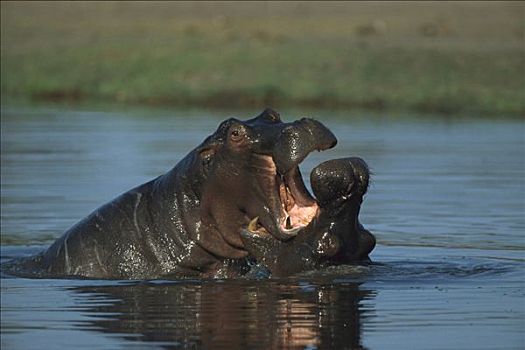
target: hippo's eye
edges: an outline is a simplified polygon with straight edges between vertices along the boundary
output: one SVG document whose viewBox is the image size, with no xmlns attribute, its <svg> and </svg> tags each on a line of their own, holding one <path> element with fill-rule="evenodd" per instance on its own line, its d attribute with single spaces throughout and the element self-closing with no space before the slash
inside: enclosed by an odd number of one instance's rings
<svg viewBox="0 0 525 350">
<path fill-rule="evenodd" d="M 245 134 L 244 130 L 242 129 L 235 129 L 231 131 L 230 135 L 230 139 L 234 142 L 238 142 L 242 140 L 244 138 Z"/>
</svg>

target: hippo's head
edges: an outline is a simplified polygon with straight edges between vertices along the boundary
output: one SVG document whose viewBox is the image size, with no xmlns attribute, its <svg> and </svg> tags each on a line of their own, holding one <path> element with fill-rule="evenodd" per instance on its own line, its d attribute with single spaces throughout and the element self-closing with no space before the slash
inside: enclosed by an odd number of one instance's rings
<svg viewBox="0 0 525 350">
<path fill-rule="evenodd" d="M 215 255 L 226 257 L 241 257 L 247 251 L 257 257 L 262 251 L 256 251 L 254 242 L 262 239 L 271 246 L 287 242 L 286 246 L 291 246 L 309 237 L 322 243 L 323 235 L 318 235 L 322 230 L 327 231 L 330 224 L 340 231 L 355 230 L 360 203 L 368 183 L 368 171 L 363 161 L 360 166 L 356 161 L 325 163 L 314 170 L 311 178 L 316 200 L 306 189 L 298 165 L 314 150 L 321 151 L 336 146 L 337 140 L 331 131 L 318 121 L 305 118 L 289 123 L 282 122 L 277 112 L 267 109 L 256 117 L 245 121 L 229 119 L 221 123 L 217 131 L 206 140 L 196 150 L 201 160 L 204 179 L 200 181 L 201 215 L 202 220 L 200 230 L 206 229 L 208 236 L 221 237 L 221 242 L 228 243 L 225 249 L 215 244 L 206 248 Z M 357 248 L 352 235 L 334 234 L 340 246 L 331 258 L 335 261 L 366 257 L 368 253 L 349 253 Z M 207 243 L 201 238 L 202 245 Z M 352 216 L 354 221 L 348 222 Z"/>
<path fill-rule="evenodd" d="M 318 205 L 306 189 L 298 166 L 309 153 L 315 150 L 321 151 L 333 147 L 337 141 L 334 135 L 322 124 L 314 120 L 304 118 L 291 123 L 282 122 L 277 112 L 267 109 L 255 118 L 245 121 L 230 119 L 223 122 L 215 134 L 201 146 L 200 154 L 207 162 L 207 175 L 202 194 L 203 207 L 214 223 L 220 226 L 228 225 L 221 234 L 230 236 L 231 241 L 235 240 L 235 236 L 239 237 L 240 229 L 245 227 L 256 217 L 261 229 L 279 240 L 287 240 L 295 236 L 301 228 L 307 226 L 317 212 Z"/>
</svg>

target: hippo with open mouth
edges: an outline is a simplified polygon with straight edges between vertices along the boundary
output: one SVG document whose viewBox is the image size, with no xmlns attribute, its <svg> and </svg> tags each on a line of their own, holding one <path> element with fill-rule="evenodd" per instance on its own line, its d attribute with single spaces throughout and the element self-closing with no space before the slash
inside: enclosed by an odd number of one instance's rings
<svg viewBox="0 0 525 350">
<path fill-rule="evenodd" d="M 317 200 L 312 197 L 306 188 L 298 166 L 311 151 L 333 148 L 338 140 L 321 122 L 305 118 L 289 123 L 282 122 L 277 112 L 267 109 L 259 115 L 246 121 L 229 119 L 221 123 L 216 131 L 178 163 L 171 171 L 125 193 L 99 208 L 68 230 L 45 251 L 35 256 L 6 265 L 7 273 L 35 277 L 72 277 L 118 279 L 145 279 L 190 277 L 239 276 L 247 272 L 254 257 L 264 263 L 276 275 L 284 275 L 326 264 L 337 264 L 366 259 L 375 242 L 372 235 L 359 224 L 357 217 L 361 201 L 368 185 L 368 170 L 363 161 L 353 158 L 325 162 L 312 171 L 311 182 Z M 284 268 L 288 260 L 293 263 Z"/>
</svg>

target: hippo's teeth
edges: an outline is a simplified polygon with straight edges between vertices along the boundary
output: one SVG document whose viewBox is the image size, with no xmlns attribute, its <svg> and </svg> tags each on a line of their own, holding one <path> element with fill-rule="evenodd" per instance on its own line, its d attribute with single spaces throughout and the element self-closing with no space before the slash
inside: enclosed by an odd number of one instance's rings
<svg viewBox="0 0 525 350">
<path fill-rule="evenodd" d="M 255 231 L 257 230 L 257 226 L 259 217 L 255 217 L 255 218 L 251 220 L 248 226 L 248 230 L 251 231 Z"/>
<path fill-rule="evenodd" d="M 289 216 L 287 216 L 286 220 L 286 224 L 285 228 L 288 229 L 292 229 L 293 227 L 292 228 L 291 217 Z"/>
</svg>

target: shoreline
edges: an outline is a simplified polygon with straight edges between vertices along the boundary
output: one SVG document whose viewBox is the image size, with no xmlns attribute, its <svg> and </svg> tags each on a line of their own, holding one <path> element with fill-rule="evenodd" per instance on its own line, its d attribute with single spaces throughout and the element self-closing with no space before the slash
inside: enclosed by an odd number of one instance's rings
<svg viewBox="0 0 525 350">
<path fill-rule="evenodd" d="M 123 106 L 131 108 L 162 108 L 191 109 L 215 109 L 219 110 L 252 109 L 257 110 L 269 106 L 279 109 L 290 109 L 294 110 L 303 109 L 309 110 L 358 111 L 375 113 L 382 112 L 388 112 L 396 115 L 405 114 L 412 115 L 417 114 L 423 116 L 427 115 L 456 116 L 465 116 L 479 118 L 500 118 L 525 119 L 525 110 L 485 110 L 477 106 L 462 106 L 455 104 L 438 104 L 431 102 L 411 105 L 401 104 L 396 104 L 380 99 L 376 99 L 360 101 L 348 99 L 339 99 L 332 97 L 305 99 L 288 99 L 277 96 L 261 96 L 242 94 L 230 95 L 226 93 L 204 97 L 188 98 L 181 98 L 173 96 L 127 99 L 109 96 L 105 97 L 93 97 L 88 94 L 78 92 L 53 91 L 30 96 L 21 95 L 17 96 L 2 96 L 2 107 L 50 105 L 64 107 L 92 105 L 99 106 Z"/>
</svg>

